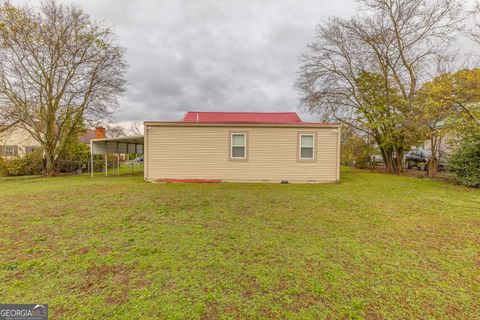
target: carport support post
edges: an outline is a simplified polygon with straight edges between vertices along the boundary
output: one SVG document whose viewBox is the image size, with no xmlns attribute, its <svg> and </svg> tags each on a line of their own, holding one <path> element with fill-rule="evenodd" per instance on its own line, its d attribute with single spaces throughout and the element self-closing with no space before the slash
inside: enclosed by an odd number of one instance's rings
<svg viewBox="0 0 480 320">
<path fill-rule="evenodd" d="M 105 167 L 105 176 L 108 176 L 108 165 L 107 150 L 107 143 L 106 141 L 104 142 L 105 146 L 105 153 L 104 157 Z"/>
<path fill-rule="evenodd" d="M 126 146 L 126 152 L 127 168 L 127 174 L 130 174 L 130 170 L 129 155 L 129 145 L 127 141 Z"/>
<path fill-rule="evenodd" d="M 119 144 L 118 141 L 116 145 L 117 151 L 117 175 L 121 174 L 120 173 L 120 159 L 119 148 Z"/>
<path fill-rule="evenodd" d="M 128 174 L 131 174 L 130 167 L 129 154 L 127 153 L 127 160 L 128 168 L 127 166 L 128 170 Z M 127 151 L 128 153 L 128 143 L 127 145 Z"/>
<path fill-rule="evenodd" d="M 90 166 L 91 178 L 93 178 L 93 148 L 92 141 L 90 141 Z"/>
<path fill-rule="evenodd" d="M 137 145 L 137 143 L 135 143 L 135 159 L 138 158 Z M 132 168 L 132 175 L 134 172 L 136 161 L 134 161 Z M 138 170 L 137 171 L 138 173 Z"/>
</svg>

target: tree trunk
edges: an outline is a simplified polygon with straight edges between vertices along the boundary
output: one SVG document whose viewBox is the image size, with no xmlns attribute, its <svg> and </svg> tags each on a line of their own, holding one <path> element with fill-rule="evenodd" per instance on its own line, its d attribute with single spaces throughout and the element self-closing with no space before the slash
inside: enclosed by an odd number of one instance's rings
<svg viewBox="0 0 480 320">
<path fill-rule="evenodd" d="M 436 156 L 437 151 L 437 147 L 440 138 L 434 135 L 432 135 L 431 139 L 430 137 L 431 155 L 429 161 L 428 160 L 427 176 L 433 178 L 437 176 L 438 170 L 438 165 L 439 161 Z"/>
<path fill-rule="evenodd" d="M 404 151 L 403 148 L 397 148 L 395 154 L 396 152 L 395 165 L 395 172 L 398 173 L 403 173 L 404 171 L 404 163 L 403 159 L 404 155 Z"/>
<path fill-rule="evenodd" d="M 434 156 L 433 156 L 429 159 L 428 164 L 428 172 L 427 170 L 428 177 L 432 177 L 433 178 L 437 176 L 438 170 L 438 159 Z"/>
<path fill-rule="evenodd" d="M 56 175 L 56 167 L 55 163 L 54 158 L 50 153 L 46 152 L 45 155 L 45 157 L 46 161 L 44 174 L 47 176 L 52 176 Z"/>
<path fill-rule="evenodd" d="M 389 154 L 388 156 L 387 154 L 387 159 L 385 169 L 388 173 L 394 173 L 395 171 L 395 167 L 393 159 L 393 155 Z"/>
<path fill-rule="evenodd" d="M 383 148 L 380 148 L 380 149 L 385 166 L 385 171 L 391 173 L 395 172 L 394 164 L 393 159 L 393 154 L 392 150 Z"/>
</svg>

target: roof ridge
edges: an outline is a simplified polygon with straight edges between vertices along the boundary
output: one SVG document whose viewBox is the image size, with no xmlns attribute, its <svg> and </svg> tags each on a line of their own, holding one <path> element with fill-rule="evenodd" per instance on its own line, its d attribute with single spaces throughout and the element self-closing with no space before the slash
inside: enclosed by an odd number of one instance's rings
<svg viewBox="0 0 480 320">
<path fill-rule="evenodd" d="M 293 111 L 278 112 L 260 111 L 261 112 L 253 111 L 187 111 L 187 113 L 255 113 L 274 114 L 297 114 L 297 112 Z"/>
<path fill-rule="evenodd" d="M 280 123 L 291 122 L 300 122 L 302 121 L 297 112 L 247 112 L 225 111 L 216 112 L 212 111 L 200 112 L 190 111 L 185 113 L 182 121 L 189 122 L 276 122 Z"/>
</svg>

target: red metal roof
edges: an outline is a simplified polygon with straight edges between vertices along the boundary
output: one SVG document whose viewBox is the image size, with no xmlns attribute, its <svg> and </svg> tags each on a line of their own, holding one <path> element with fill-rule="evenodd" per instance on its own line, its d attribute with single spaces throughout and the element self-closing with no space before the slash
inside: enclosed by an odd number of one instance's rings
<svg viewBox="0 0 480 320">
<path fill-rule="evenodd" d="M 296 112 L 221 112 L 187 112 L 181 122 L 208 123 L 262 123 L 266 124 L 271 123 L 280 124 L 285 123 L 302 123 L 302 121 Z"/>
<path fill-rule="evenodd" d="M 147 126 L 153 125 L 152 126 L 158 125 L 161 126 L 212 126 L 240 126 L 244 125 L 259 126 L 280 126 L 303 127 L 339 127 L 342 125 L 340 123 L 328 122 L 295 122 L 281 123 L 261 122 L 257 122 L 253 123 L 249 122 L 201 122 L 175 121 L 146 121 L 143 123 Z"/>
</svg>

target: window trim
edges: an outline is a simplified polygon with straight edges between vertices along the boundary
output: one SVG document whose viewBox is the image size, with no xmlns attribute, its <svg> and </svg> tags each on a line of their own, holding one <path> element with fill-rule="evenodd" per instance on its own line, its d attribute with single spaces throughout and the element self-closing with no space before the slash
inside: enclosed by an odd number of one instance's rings
<svg viewBox="0 0 480 320">
<path fill-rule="evenodd" d="M 29 146 L 25 146 L 24 151 L 25 149 L 25 155 L 30 155 L 28 154 L 34 153 L 41 150 L 42 148 L 40 146 L 28 145 Z"/>
<path fill-rule="evenodd" d="M 302 162 L 313 162 L 317 161 L 317 133 L 315 132 L 298 132 L 297 141 L 297 161 Z M 313 138 L 313 147 L 312 145 L 313 153 L 313 157 L 311 158 L 302 158 L 301 154 L 302 144 L 302 136 L 312 136 Z M 303 147 L 306 148 L 308 147 Z"/>
<path fill-rule="evenodd" d="M 228 132 L 229 136 L 229 153 L 228 151 L 229 156 L 229 160 L 234 161 L 248 161 L 248 155 L 249 157 L 248 148 L 249 144 L 248 139 L 248 132 L 246 131 L 230 131 Z M 233 136 L 235 135 L 243 135 L 244 137 L 244 157 L 234 157 L 233 154 L 233 146 L 234 148 L 233 141 Z M 239 147 L 241 146 L 236 146 Z"/>
<path fill-rule="evenodd" d="M 3 145 L 2 147 L 1 145 L 0 156 L 7 158 L 7 157 L 10 158 L 17 157 L 19 156 L 18 151 L 18 145 Z M 7 152 L 7 148 L 12 148 L 13 154 L 14 155 L 9 155 Z"/>
</svg>

